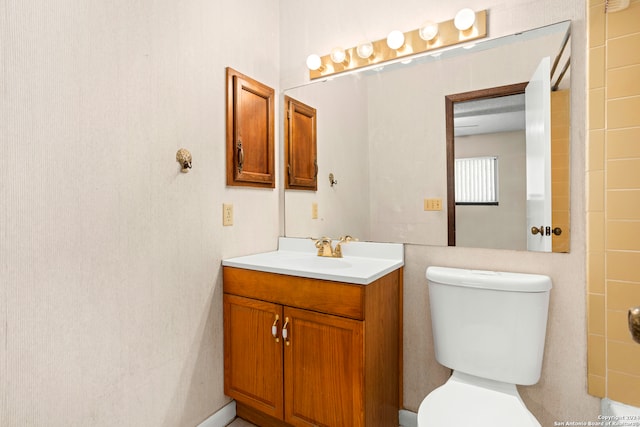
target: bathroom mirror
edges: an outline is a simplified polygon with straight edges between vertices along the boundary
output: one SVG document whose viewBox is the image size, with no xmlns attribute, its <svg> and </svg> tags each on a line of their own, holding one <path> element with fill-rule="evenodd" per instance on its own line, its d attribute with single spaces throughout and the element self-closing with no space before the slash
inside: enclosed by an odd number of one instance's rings
<svg viewBox="0 0 640 427">
<path fill-rule="evenodd" d="M 406 63 L 397 63 L 311 83 L 286 90 L 284 94 L 317 109 L 318 188 L 316 192 L 285 190 L 285 235 L 291 237 L 327 236 L 336 237 L 347 234 L 366 240 L 444 246 L 449 245 L 446 97 L 450 95 L 527 82 L 542 59 L 548 57 L 554 62 L 569 31 L 570 22 L 564 22 L 525 32 L 426 55 Z M 495 229 L 491 238 L 464 246 L 492 247 L 500 230 Z M 500 174 L 499 182 L 508 182 L 515 178 Z M 511 247 L 505 244 L 504 249 L 527 250 L 521 245 Z M 500 237 L 499 241 L 510 241 L 509 235 Z M 569 75 L 564 74 L 564 86 L 569 82 Z M 531 231 L 523 229 L 521 233 L 525 235 Z M 558 68 L 563 69 L 564 58 Z"/>
</svg>

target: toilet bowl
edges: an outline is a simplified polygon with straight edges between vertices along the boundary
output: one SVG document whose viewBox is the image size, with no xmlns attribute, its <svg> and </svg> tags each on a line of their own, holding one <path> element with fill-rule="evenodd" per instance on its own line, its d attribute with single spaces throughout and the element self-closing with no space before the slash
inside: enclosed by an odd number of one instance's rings
<svg viewBox="0 0 640 427">
<path fill-rule="evenodd" d="M 439 363 L 453 370 L 452 376 L 445 384 L 431 392 L 421 403 L 418 413 L 418 427 L 539 427 L 540 424 L 526 407 L 516 388 L 516 384 L 529 385 L 537 383 L 540 377 L 546 329 L 551 281 L 548 276 L 435 267 L 428 267 L 427 272 L 435 354 Z"/>
<path fill-rule="evenodd" d="M 441 426 L 462 427 L 540 427 L 540 424 L 525 406 L 518 393 L 514 384 L 502 383 L 468 375 L 460 372 L 454 371 L 450 379 L 442 386 L 435 390 L 421 403 L 418 414 L 418 427 Z"/>
</svg>

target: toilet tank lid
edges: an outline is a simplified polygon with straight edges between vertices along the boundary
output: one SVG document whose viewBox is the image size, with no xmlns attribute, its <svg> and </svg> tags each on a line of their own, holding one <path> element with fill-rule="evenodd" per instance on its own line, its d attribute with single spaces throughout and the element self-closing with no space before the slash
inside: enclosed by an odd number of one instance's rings
<svg viewBox="0 0 640 427">
<path fill-rule="evenodd" d="M 478 270 L 431 266 L 426 269 L 426 278 L 431 282 L 455 286 L 479 288 L 515 292 L 544 292 L 549 291 L 552 287 L 551 279 L 546 275 Z"/>
</svg>

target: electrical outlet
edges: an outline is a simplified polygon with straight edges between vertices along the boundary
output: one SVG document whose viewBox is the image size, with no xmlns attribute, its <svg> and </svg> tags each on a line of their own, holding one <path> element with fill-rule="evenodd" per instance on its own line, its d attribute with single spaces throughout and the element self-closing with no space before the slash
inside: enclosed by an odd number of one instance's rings
<svg viewBox="0 0 640 427">
<path fill-rule="evenodd" d="M 317 202 L 313 202 L 312 205 L 311 214 L 311 218 L 314 219 L 318 219 L 318 204 Z"/>
<path fill-rule="evenodd" d="M 223 203 L 223 226 L 232 226 L 233 224 L 233 204 L 229 204 L 225 203 L 224 205 Z"/>
<path fill-rule="evenodd" d="M 424 199 L 424 210 L 427 211 L 441 211 L 442 209 L 442 199 L 438 198 L 433 198 L 429 199 Z"/>
</svg>

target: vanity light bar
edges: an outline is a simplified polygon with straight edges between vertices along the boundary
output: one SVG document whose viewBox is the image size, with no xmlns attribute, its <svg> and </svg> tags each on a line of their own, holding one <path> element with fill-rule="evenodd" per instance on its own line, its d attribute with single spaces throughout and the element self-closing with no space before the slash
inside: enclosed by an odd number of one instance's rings
<svg viewBox="0 0 640 427">
<path fill-rule="evenodd" d="M 358 47 L 354 47 L 344 50 L 344 61 L 337 63 L 333 62 L 330 53 L 321 57 L 313 55 L 315 61 L 320 60 L 320 64 L 309 68 L 317 68 L 309 70 L 310 79 L 313 80 L 356 69 L 383 63 L 404 57 L 408 57 L 434 50 L 486 37 L 487 33 L 486 23 L 487 11 L 483 10 L 475 13 L 475 21 L 472 27 L 466 30 L 458 30 L 454 23 L 454 19 L 438 23 L 437 26 L 438 30 L 437 34 L 432 40 L 426 41 L 420 37 L 420 28 L 404 33 L 404 44 L 395 50 L 388 46 L 387 37 L 370 43 L 372 47 L 372 54 L 366 58 L 362 58 L 358 53 Z"/>
</svg>

